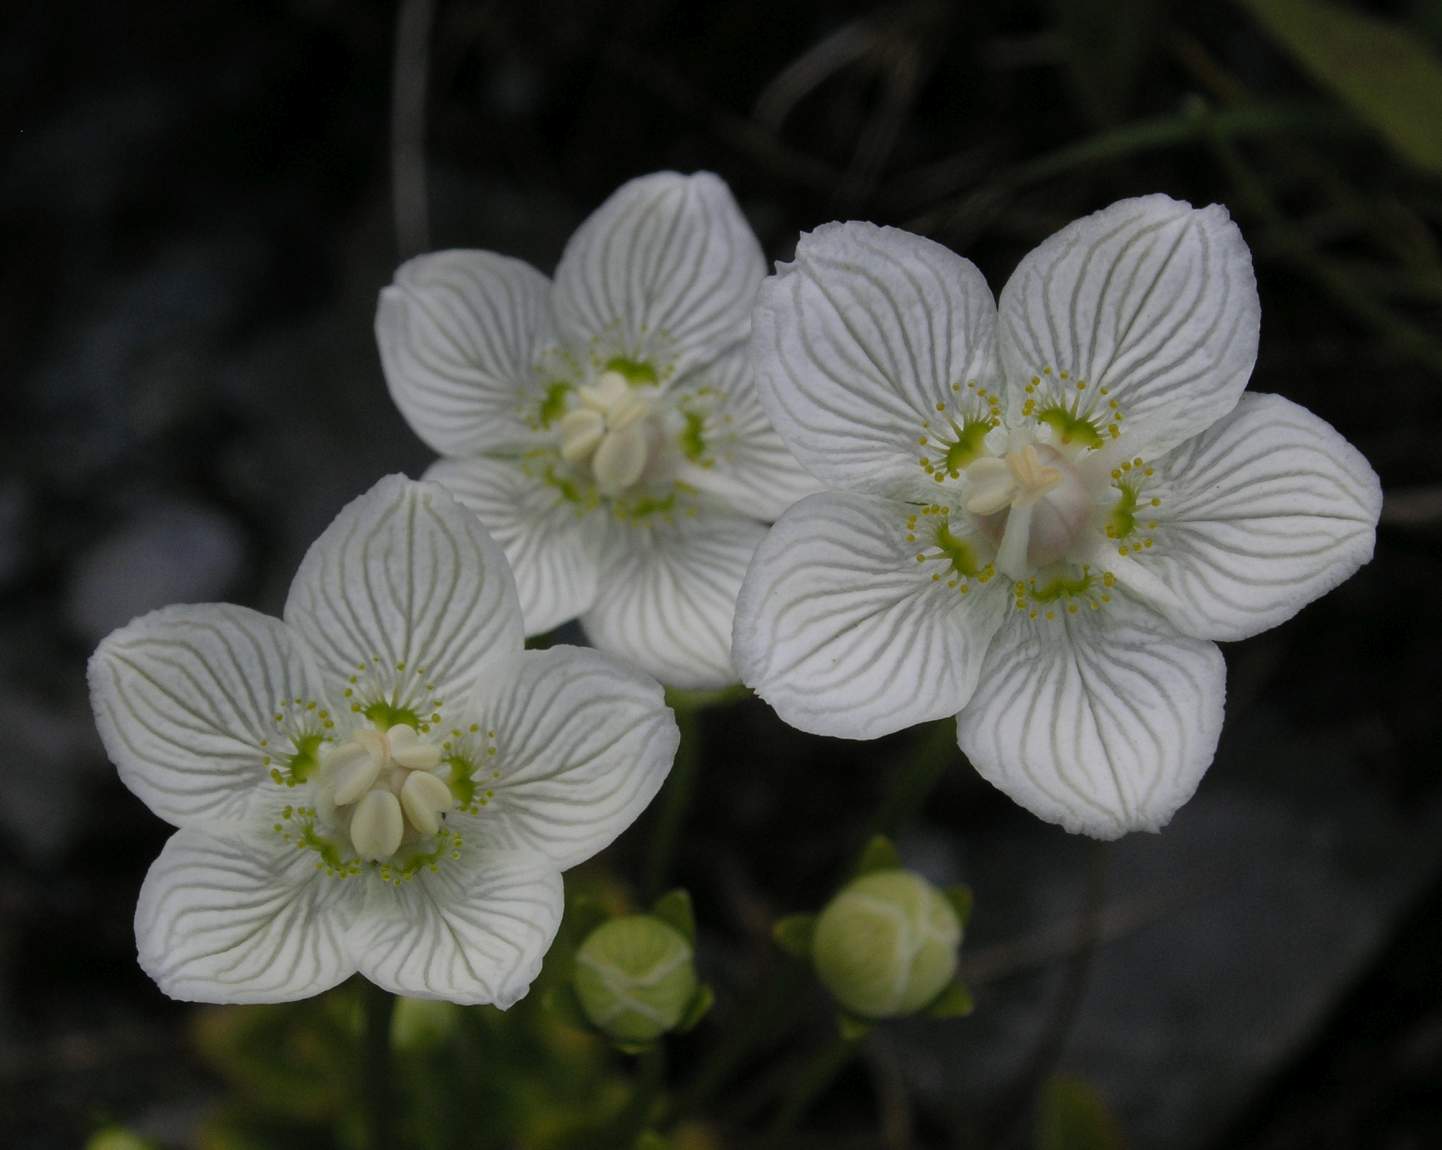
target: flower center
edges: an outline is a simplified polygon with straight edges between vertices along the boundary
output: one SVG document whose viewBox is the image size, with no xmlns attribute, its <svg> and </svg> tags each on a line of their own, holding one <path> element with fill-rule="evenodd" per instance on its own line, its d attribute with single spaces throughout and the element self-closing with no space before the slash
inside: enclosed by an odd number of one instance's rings
<svg viewBox="0 0 1442 1150">
<path fill-rule="evenodd" d="M 578 405 L 559 421 L 560 453 L 568 463 L 591 474 L 600 492 L 609 496 L 620 495 L 638 483 L 660 447 L 661 430 L 653 415 L 655 388 L 633 387 L 619 371 L 607 370 L 594 385 L 577 388 Z"/>
<path fill-rule="evenodd" d="M 991 456 L 976 460 L 965 470 L 968 482 L 965 510 L 978 517 L 980 527 L 998 545 L 995 567 L 1012 579 L 1022 579 L 1032 571 L 1066 557 L 1091 520 L 1094 507 L 1093 495 L 1066 455 L 1049 445 L 1028 443 L 999 457 Z"/>
<path fill-rule="evenodd" d="M 440 828 L 442 816 L 454 806 L 452 791 L 433 771 L 441 762 L 440 748 L 422 740 L 414 728 L 398 723 L 385 730 L 361 729 L 348 741 L 332 748 L 323 761 L 322 785 L 330 794 L 338 822 L 347 832 L 356 854 L 367 861 L 386 861 L 408 840 L 434 835 Z"/>
</svg>

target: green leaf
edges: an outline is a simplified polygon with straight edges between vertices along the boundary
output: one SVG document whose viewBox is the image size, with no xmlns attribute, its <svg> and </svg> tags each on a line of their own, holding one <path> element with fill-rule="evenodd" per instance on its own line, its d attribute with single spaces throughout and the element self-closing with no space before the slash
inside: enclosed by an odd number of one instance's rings
<svg viewBox="0 0 1442 1150">
<path fill-rule="evenodd" d="M 611 917 L 611 913 L 603 903 L 591 895 L 583 894 L 570 901 L 565 910 L 565 926 L 574 945 L 579 945 L 593 931 Z"/>
<path fill-rule="evenodd" d="M 970 922 L 974 905 L 974 892 L 968 884 L 954 884 L 943 889 L 942 894 L 952 906 L 963 928 L 967 928 Z"/>
<path fill-rule="evenodd" d="M 663 1135 L 653 1130 L 647 1130 L 642 1132 L 634 1144 L 634 1150 L 671 1150 L 672 1142 Z"/>
<path fill-rule="evenodd" d="M 683 889 L 678 888 L 665 893 L 652 904 L 651 914 L 672 926 L 694 945 L 696 932 L 694 914 L 689 894 Z"/>
<path fill-rule="evenodd" d="M 680 1020 L 672 1030 L 676 1033 L 686 1033 L 693 1029 L 709 1012 L 715 1001 L 714 990 L 707 984 L 701 984 L 697 989 Z"/>
<path fill-rule="evenodd" d="M 1238 0 L 1314 80 L 1329 88 L 1360 117 L 1386 137 L 1395 149 L 1412 163 L 1435 174 L 1442 172 L 1442 62 L 1428 46 L 1404 27 L 1325 0 Z"/>
<path fill-rule="evenodd" d="M 882 870 L 902 869 L 902 863 L 894 845 L 887 837 L 879 835 L 872 838 L 863 851 L 856 865 L 855 872 L 858 876 Z"/>
<path fill-rule="evenodd" d="M 1095 1089 L 1080 1078 L 1058 1075 L 1050 1079 L 1042 1089 L 1035 1139 L 1035 1150 L 1122 1150 L 1126 1143 L 1120 1127 Z"/>
<path fill-rule="evenodd" d="M 795 958 L 808 961 L 811 954 L 816 918 L 814 914 L 796 914 L 781 919 L 774 925 L 772 933 L 774 940 L 780 949 Z"/>
<path fill-rule="evenodd" d="M 841 1037 L 849 1041 L 858 1040 L 866 1035 L 873 1028 L 873 1023 L 867 1020 L 845 1012 L 840 1012 L 837 1017 L 837 1023 L 838 1031 Z"/>
<path fill-rule="evenodd" d="M 932 1017 L 940 1019 L 969 1016 L 976 1009 L 972 993 L 967 985 L 958 979 L 952 982 L 927 1009 L 927 1013 Z"/>
<path fill-rule="evenodd" d="M 578 999 L 571 985 L 569 983 L 547 989 L 541 996 L 541 1006 L 550 1016 L 572 1028 L 591 1031 L 595 1029 L 585 1015 Z"/>
</svg>

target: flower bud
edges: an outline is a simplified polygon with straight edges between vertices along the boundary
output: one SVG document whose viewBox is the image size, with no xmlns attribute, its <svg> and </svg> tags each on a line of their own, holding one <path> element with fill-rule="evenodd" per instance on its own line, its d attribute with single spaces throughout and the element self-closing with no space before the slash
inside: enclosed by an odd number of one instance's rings
<svg viewBox="0 0 1442 1150">
<path fill-rule="evenodd" d="M 624 1042 L 647 1042 L 680 1025 L 698 990 L 692 945 L 680 931 L 654 915 L 635 915 L 612 919 L 591 932 L 576 953 L 574 985 L 582 1010 L 591 1023 L 611 1037 Z"/>
<path fill-rule="evenodd" d="M 818 977 L 844 1009 L 869 1019 L 895 1018 L 915 1013 L 935 1000 L 946 988 L 955 974 L 963 926 L 948 898 L 923 878 L 907 870 L 890 869 L 871 872 L 852 881 L 827 904 L 816 921 L 812 953 Z"/>
</svg>

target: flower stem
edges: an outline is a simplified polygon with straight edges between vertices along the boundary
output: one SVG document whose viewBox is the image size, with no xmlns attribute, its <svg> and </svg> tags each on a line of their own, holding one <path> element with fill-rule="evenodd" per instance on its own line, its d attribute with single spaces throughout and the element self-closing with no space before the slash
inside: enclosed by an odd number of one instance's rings
<svg viewBox="0 0 1442 1150">
<path fill-rule="evenodd" d="M 392 1145 L 392 1115 L 390 1051 L 390 1035 L 395 999 L 391 994 L 368 982 L 363 982 L 364 1025 L 363 1038 L 363 1080 L 365 1096 L 363 1102 L 366 1115 L 370 1150 L 388 1150 Z"/>
<path fill-rule="evenodd" d="M 644 898 L 649 902 L 664 892 L 667 887 L 677 843 L 694 797 L 700 757 L 699 710 L 676 699 L 671 699 L 681 737 L 677 755 L 659 801 L 659 810 L 653 833 L 650 837 L 642 887 Z"/>
<path fill-rule="evenodd" d="M 827 1045 L 820 1048 L 792 1079 L 792 1087 L 783 1099 L 766 1134 L 766 1145 L 781 1145 L 786 1136 L 850 1061 L 860 1045 L 861 1037 L 836 1035 Z"/>
<path fill-rule="evenodd" d="M 658 1097 L 666 1080 L 666 1054 L 663 1042 L 657 1042 L 639 1055 L 635 1088 L 631 1099 L 615 1124 L 616 1136 L 612 1143 L 622 1150 L 632 1147 L 647 1128 Z"/>
</svg>

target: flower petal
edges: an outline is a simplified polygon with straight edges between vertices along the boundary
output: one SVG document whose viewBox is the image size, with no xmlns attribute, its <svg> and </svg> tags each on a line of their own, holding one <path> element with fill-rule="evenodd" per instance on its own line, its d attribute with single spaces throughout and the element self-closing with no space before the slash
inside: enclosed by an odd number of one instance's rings
<svg viewBox="0 0 1442 1150">
<path fill-rule="evenodd" d="M 515 578 L 526 634 L 539 635 L 583 613 L 596 597 L 597 565 L 603 535 L 597 517 L 584 514 L 584 508 L 566 499 L 558 487 L 547 482 L 538 464 L 480 457 L 437 461 L 427 472 L 424 479 L 444 485 L 461 503 L 477 515 L 488 533 L 502 546 Z"/>
<path fill-rule="evenodd" d="M 926 521 L 913 530 L 915 507 L 871 496 L 833 492 L 807 497 L 784 514 L 760 545 L 738 598 L 734 653 L 741 676 L 788 724 L 811 733 L 859 739 L 872 738 L 957 712 L 971 696 L 988 646 L 1009 604 L 1003 580 L 967 578 L 968 592 L 960 591 L 961 580 L 946 559 L 918 562 L 917 553 L 936 551 L 925 539 Z"/>
<path fill-rule="evenodd" d="M 601 565 L 600 588 L 596 602 L 580 621 L 594 646 L 628 660 L 669 687 L 698 690 L 719 689 L 738 680 L 730 658 L 731 631 L 737 591 L 765 527 L 754 521 L 703 509 L 696 515 L 653 515 L 641 521 L 610 522 Z"/>
<path fill-rule="evenodd" d="M 416 434 L 441 455 L 463 455 L 528 442 L 539 421 L 545 381 L 537 369 L 554 337 L 549 309 L 550 282 L 536 270 L 519 261 L 486 251 L 446 251 L 418 257 L 404 264 L 379 298 L 375 326 L 384 371 L 393 400 Z"/>
<path fill-rule="evenodd" d="M 360 671 L 359 704 L 380 700 L 424 715 L 437 701 L 460 700 L 489 660 L 507 656 L 523 646 L 522 621 L 517 592 L 502 549 L 484 531 L 478 519 L 440 486 L 390 475 L 346 507 L 309 550 L 298 571 L 285 608 L 285 620 L 304 638 L 332 684 L 343 684 Z"/>
<path fill-rule="evenodd" d="M 1103 608 L 1070 615 L 1058 605 L 1053 619 L 1013 611 L 995 638 L 974 697 L 958 717 L 959 746 L 984 777 L 1040 818 L 1098 838 L 1111 839 L 1135 830 L 1159 830 L 1192 795 L 1213 757 L 1222 724 L 1225 667 L 1215 644 L 1182 636 L 1150 610 L 1115 594 Z"/>
<path fill-rule="evenodd" d="M 798 463 L 767 418 L 755 386 L 749 348 L 743 343 L 721 357 L 707 370 L 696 373 L 676 389 L 676 403 L 686 422 L 682 442 L 683 464 L 679 477 L 683 482 L 715 498 L 731 510 L 771 522 L 795 501 L 824 487 Z"/>
<path fill-rule="evenodd" d="M 665 171 L 632 180 L 613 193 L 572 235 L 557 269 L 553 300 L 557 322 L 566 338 L 602 361 L 617 357 L 653 368 L 660 382 L 711 359 L 744 336 L 755 292 L 766 271 L 759 244 L 723 180 L 708 172 L 687 176 Z"/>
<path fill-rule="evenodd" d="M 1156 604 L 1185 634 L 1227 640 L 1244 638 L 1277 625 L 1350 576 L 1372 556 L 1381 499 L 1379 480 L 1363 456 L 1322 419 L 1278 395 L 1246 394 L 1230 414 L 1156 463 L 1165 493 L 1154 511 L 1156 547 L 1139 554 L 1138 561 L 1172 593 Z"/>
<path fill-rule="evenodd" d="M 166 994 L 179 1000 L 219 1003 L 287 1002 L 317 994 L 345 980 L 356 968 L 345 945 L 346 931 L 359 905 L 360 883 L 326 875 L 316 869 L 315 857 L 269 832 L 239 827 L 184 828 L 172 836 L 148 872 L 140 894 L 135 923 L 140 965 Z"/>
<path fill-rule="evenodd" d="M 1206 428 L 1234 406 L 1250 375 L 1257 355 L 1260 309 L 1249 249 L 1226 210 L 1216 204 L 1200 210 L 1161 194 L 1121 201 L 1065 227 L 1024 258 L 1000 295 L 999 349 L 1014 419 L 1027 397 L 1042 410 L 1060 404 L 1090 420 L 1092 433 L 1103 430 L 1114 411 L 1123 417 L 1118 426 L 1135 452 L 1157 454 Z M 1028 397 L 1022 386 L 1036 380 L 1036 390 Z"/>
<path fill-rule="evenodd" d="M 553 863 L 539 856 L 479 848 L 468 843 L 458 858 L 443 859 L 434 871 L 422 868 L 412 879 L 395 884 L 372 883 L 367 903 L 350 936 L 350 946 L 363 975 L 387 991 L 410 997 L 440 999 L 462 1004 L 490 1004 L 506 1009 L 526 994 L 559 927 L 563 906 L 562 881 Z"/>
<path fill-rule="evenodd" d="M 212 820 L 238 820 L 252 813 L 269 779 L 269 742 L 278 740 L 275 719 L 276 706 L 315 697 L 317 680 L 291 630 L 278 620 L 241 607 L 209 604 L 172 606 L 144 616 L 104 639 L 89 662 L 88 679 L 96 722 L 107 751 L 123 782 L 159 816 L 177 826 Z"/>
<path fill-rule="evenodd" d="M 482 728 L 491 732 L 496 754 L 483 760 L 479 778 L 492 794 L 478 816 L 450 815 L 452 825 L 488 844 L 540 852 L 563 870 L 592 856 L 628 827 L 654 797 L 672 766 L 680 733 L 657 682 L 595 651 L 563 646 L 524 654 L 485 675 L 474 697 Z"/>
<path fill-rule="evenodd" d="M 827 225 L 801 237 L 794 263 L 781 265 L 763 284 L 755 312 L 752 346 L 760 397 L 772 423 L 803 466 L 825 482 L 907 499 L 929 480 L 919 465 L 922 435 L 943 440 L 967 414 L 986 415 L 989 407 L 968 384 L 986 387 L 994 380 L 994 332 L 997 308 L 976 266 L 936 243 L 893 228 L 850 222 Z"/>
</svg>

